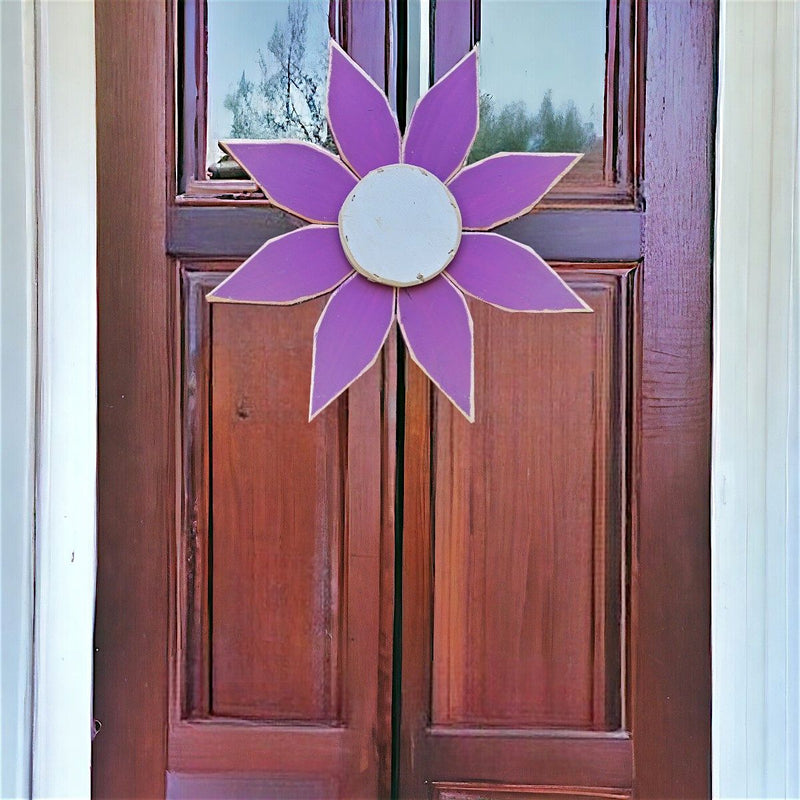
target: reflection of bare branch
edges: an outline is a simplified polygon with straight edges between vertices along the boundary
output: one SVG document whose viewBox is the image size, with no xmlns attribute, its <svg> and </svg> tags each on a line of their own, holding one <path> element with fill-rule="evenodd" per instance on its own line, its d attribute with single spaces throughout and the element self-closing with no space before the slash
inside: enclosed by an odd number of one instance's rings
<svg viewBox="0 0 800 800">
<path fill-rule="evenodd" d="M 289 0 L 285 21 L 276 24 L 265 50 L 258 49 L 256 59 L 260 75 L 257 85 L 243 77 L 236 91 L 226 97 L 225 105 L 234 115 L 231 135 L 243 138 L 273 138 L 294 137 L 301 138 L 332 148 L 332 141 L 327 126 L 324 101 L 326 60 L 323 46 L 310 48 L 308 24 L 309 0 Z"/>
</svg>

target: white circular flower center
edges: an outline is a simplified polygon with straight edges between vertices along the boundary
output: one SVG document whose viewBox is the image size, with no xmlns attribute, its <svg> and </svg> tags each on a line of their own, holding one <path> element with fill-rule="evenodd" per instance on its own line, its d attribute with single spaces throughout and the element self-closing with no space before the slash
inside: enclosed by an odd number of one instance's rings
<svg viewBox="0 0 800 800">
<path fill-rule="evenodd" d="M 399 287 L 416 285 L 431 279 L 441 272 L 453 259 L 461 238 L 461 215 L 455 200 L 445 185 L 436 177 L 422 168 L 401 164 L 380 167 L 367 174 L 348 195 L 339 214 L 339 231 L 342 244 L 348 259 L 355 269 L 370 280 Z"/>
</svg>

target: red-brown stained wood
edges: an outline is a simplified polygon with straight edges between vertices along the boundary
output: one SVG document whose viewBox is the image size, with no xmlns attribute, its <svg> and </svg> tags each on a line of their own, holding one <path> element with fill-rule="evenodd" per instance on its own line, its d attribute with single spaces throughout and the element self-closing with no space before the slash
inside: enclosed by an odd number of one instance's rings
<svg viewBox="0 0 800 800">
<path fill-rule="evenodd" d="M 609 44 L 615 95 L 607 100 L 606 178 L 601 188 L 579 186 L 555 202 L 630 206 L 641 192 L 648 210 L 563 210 L 532 215 L 506 230 L 554 259 L 596 263 L 566 269 L 598 311 L 566 320 L 512 316 L 471 303 L 476 320 L 478 424 L 470 427 L 457 417 L 412 364 L 406 377 L 404 521 L 400 762 L 401 796 L 446 798 L 688 798 L 708 796 L 710 713 L 708 527 L 711 178 L 716 4 L 650 0 L 646 22 L 642 4 L 620 0 Z M 99 437 L 98 588 L 95 716 L 104 724 L 94 744 L 93 785 L 97 797 L 237 795 L 388 797 L 391 749 L 396 337 L 379 361 L 315 427 L 299 421 L 307 408 L 307 360 L 315 309 L 229 309 L 213 316 L 202 294 L 262 241 L 299 223 L 254 201 L 228 215 L 234 200 L 192 197 L 175 201 L 171 3 L 97 3 L 98 139 Z M 382 85 L 394 92 L 394 45 L 386 45 L 392 4 L 368 0 L 332 1 L 337 28 Z M 475 0 L 440 0 L 435 9 L 454 23 L 435 41 L 436 73 L 465 52 L 480 30 Z M 202 152 L 192 128 L 182 140 L 199 167 Z M 648 32 L 646 110 L 643 105 L 644 32 Z M 190 79 L 182 99 L 200 114 Z M 645 183 L 635 185 L 644 147 Z M 180 265 L 166 255 L 201 259 Z"/>
<path fill-rule="evenodd" d="M 94 716 L 103 725 L 93 744 L 92 792 L 95 797 L 151 798 L 165 795 L 170 541 L 175 509 L 174 393 L 172 312 L 176 289 L 163 247 L 165 236 L 165 147 L 167 127 L 166 7 L 160 2 L 103 2 L 96 3 L 98 254 L 98 439 L 98 546 L 94 681 Z"/>
<path fill-rule="evenodd" d="M 337 406 L 312 425 L 307 422 L 311 336 L 322 301 L 293 309 L 227 309 L 213 313 L 202 297 L 234 264 L 219 257 L 246 256 L 252 247 L 229 253 L 225 226 L 207 231 L 202 220 L 186 233 L 187 241 L 201 240 L 207 260 L 184 265 L 166 257 L 179 200 L 174 200 L 171 53 L 170 3 L 98 4 L 99 186 L 99 277 L 101 310 L 100 515 L 96 706 L 105 734 L 96 740 L 93 769 L 96 796 L 141 797 L 193 796 L 198 790 L 235 794 L 239 789 L 354 798 L 388 794 L 390 760 L 395 428 L 393 345 Z M 262 239 L 296 227 L 295 219 L 274 214 Z M 386 16 L 382 28 L 372 32 L 385 66 Z"/>
<path fill-rule="evenodd" d="M 188 565 L 181 568 L 182 614 L 178 647 L 169 751 L 170 789 L 180 794 L 207 774 L 210 785 L 240 787 L 294 786 L 300 797 L 306 785 L 328 786 L 328 797 L 372 797 L 388 784 L 391 681 L 391 607 L 393 547 L 393 490 L 394 396 L 381 392 L 381 383 L 390 372 L 382 359 L 342 400 L 310 425 L 306 420 L 312 331 L 324 299 L 289 308 L 209 307 L 202 298 L 231 268 L 226 262 L 194 262 L 183 272 L 184 378 L 184 476 L 195 497 L 187 496 L 183 546 Z M 329 582 L 314 572 L 316 552 L 330 571 Z M 325 631 L 315 631 L 315 615 L 328 611 Z M 279 441 L 295 425 L 292 443 Z M 220 658 L 227 671 L 216 681 Z M 229 780 L 215 777 L 220 769 L 229 772 Z M 235 708 L 220 707 L 219 694 Z"/>
<path fill-rule="evenodd" d="M 346 468 L 346 414 L 341 400 L 309 425 L 307 407 L 313 329 L 326 300 L 322 299 L 289 308 L 223 304 L 212 310 L 211 396 L 212 515 L 211 713 L 215 716 L 330 722 L 338 720 L 339 640 L 343 634 L 340 614 L 344 510 L 342 491 Z"/>
<path fill-rule="evenodd" d="M 435 434 L 434 535 L 433 682 L 432 724 L 513 727 L 616 728 L 620 719 L 606 719 L 604 699 L 607 683 L 616 687 L 616 707 L 621 689 L 618 648 L 606 653 L 604 634 L 609 609 L 619 611 L 621 518 L 625 490 L 619 475 L 622 430 L 616 412 L 626 391 L 617 380 L 619 362 L 625 361 L 625 289 L 613 275 L 574 274 L 571 283 L 594 308 L 595 314 L 563 315 L 507 314 L 476 301 L 469 304 L 474 318 L 477 419 L 471 426 L 444 403 L 436 401 Z M 599 697 L 598 716 L 593 702 Z"/>
<path fill-rule="evenodd" d="M 408 374 L 403 591 L 403 699 L 401 753 L 401 797 L 419 797 L 429 781 L 477 779 L 527 783 L 631 787 L 631 739 L 610 732 L 622 727 L 622 699 L 626 688 L 622 660 L 623 592 L 629 378 L 626 367 L 633 347 L 628 325 L 634 319 L 634 269 L 599 265 L 562 272 L 595 310 L 591 315 L 512 315 L 470 300 L 475 325 L 477 420 L 470 426 L 428 389 L 419 371 L 412 367 Z"/>
<path fill-rule="evenodd" d="M 645 184 L 632 190 L 648 205 L 637 281 L 628 285 L 627 300 L 613 310 L 617 357 L 606 354 L 618 393 L 604 422 L 597 397 L 583 425 L 592 424 L 611 457 L 594 460 L 594 474 L 616 488 L 611 503 L 594 493 L 593 525 L 620 533 L 593 539 L 591 558 L 609 568 L 592 574 L 593 618 L 582 605 L 580 580 L 568 580 L 575 594 L 558 600 L 579 639 L 589 625 L 595 652 L 620 654 L 619 671 L 593 653 L 593 720 L 616 719 L 631 733 L 577 736 L 575 717 L 553 735 L 531 726 L 534 693 L 516 675 L 548 676 L 524 651 L 525 636 L 507 638 L 501 623 L 519 625 L 527 613 L 539 617 L 527 630 L 537 656 L 556 657 L 560 636 L 545 602 L 520 582 L 530 574 L 534 590 L 557 574 L 540 556 L 558 559 L 548 527 L 536 528 L 540 516 L 566 525 L 572 535 L 589 517 L 580 514 L 586 484 L 559 495 L 580 463 L 565 438 L 556 449 L 538 433 L 539 417 L 522 415 L 523 425 L 494 430 L 491 438 L 460 424 L 412 365 L 407 380 L 401 795 L 424 796 L 433 781 L 470 782 L 500 783 L 511 782 L 532 793 L 546 785 L 570 797 L 569 787 L 612 787 L 640 798 L 707 797 L 710 761 L 709 572 L 709 401 L 711 180 L 716 9 L 715 4 L 649 3 L 649 19 L 619 17 L 614 43 L 620 63 L 638 64 L 638 72 L 620 77 L 619 91 L 643 98 L 644 32 L 648 34 L 648 103 L 629 110 L 627 135 L 616 118 L 616 164 L 640 165 L 645 142 Z M 440 5 L 458 17 L 435 49 L 444 72 L 469 47 L 472 23 L 467 2 Z M 554 385 L 569 388 L 575 369 L 554 351 L 543 357 L 529 379 L 551 375 Z M 586 401 L 574 385 L 560 405 L 539 401 L 540 412 L 558 422 L 570 420 Z M 497 408 L 520 403 L 519 376 L 513 369 L 495 376 Z M 492 507 L 497 518 L 520 529 L 507 540 L 524 545 L 512 553 L 502 533 L 491 536 Z M 537 465 L 537 449 L 548 468 L 524 499 L 517 486 Z M 493 339 L 507 343 L 513 325 L 482 315 Z M 574 702 L 574 695 L 551 688 L 546 702 Z M 594 392 L 603 394 L 602 369 L 595 372 Z M 594 260 L 601 260 L 609 243 L 600 238 Z M 476 374 L 495 367 L 476 359 Z M 571 675 L 580 697 L 580 672 Z M 564 337 L 579 346 L 581 336 Z M 491 449 L 499 437 L 505 446 Z"/>
<path fill-rule="evenodd" d="M 209 333 L 211 325 L 211 307 L 204 295 L 218 284 L 222 277 L 219 273 L 184 270 L 180 276 L 181 289 L 182 327 L 180 338 L 182 344 L 181 387 L 181 509 L 180 533 L 177 537 L 174 593 L 176 605 L 170 636 L 175 649 L 171 652 L 170 719 L 172 725 L 185 718 L 201 718 L 209 713 L 210 704 L 209 577 L 210 572 L 209 521 L 209 487 L 210 440 L 208 429 L 210 399 L 211 345 Z"/>
<path fill-rule="evenodd" d="M 717 11 L 716 3 L 676 3 L 669 0 L 652 0 L 648 4 L 647 95 L 644 166 L 647 210 L 642 283 L 641 400 L 641 469 L 638 480 L 638 529 L 634 570 L 634 683 L 632 724 L 636 746 L 636 796 L 642 798 L 706 798 L 710 791 L 710 536 L 711 272 Z"/>
<path fill-rule="evenodd" d="M 283 800 L 318 800 L 322 797 L 332 796 L 336 790 L 335 784 L 324 778 L 310 778 L 300 781 L 280 776 L 249 774 L 212 773 L 197 775 L 170 772 L 167 776 L 167 792 L 169 797 L 175 800 L 220 800 L 220 798 L 235 798 L 239 800 L 256 800 L 267 797 L 277 797 Z"/>
<path fill-rule="evenodd" d="M 454 783 L 435 782 L 433 790 L 432 800 L 476 800 L 489 796 L 494 800 L 627 800 L 630 796 L 630 792 L 611 789 L 584 787 L 564 787 L 548 786 L 536 787 L 508 784 Z"/>
<path fill-rule="evenodd" d="M 499 227 L 496 232 L 534 247 L 543 258 L 553 261 L 581 262 L 592 261 L 636 261 L 640 255 L 643 220 L 643 213 L 631 210 L 586 209 L 582 210 L 548 210 L 535 212 Z M 185 258 L 246 257 L 268 239 L 303 223 L 297 218 L 275 209 L 261 207 L 252 202 L 237 206 L 229 204 L 221 207 L 204 207 L 181 205 L 170 209 L 167 249 L 171 255 Z"/>
</svg>

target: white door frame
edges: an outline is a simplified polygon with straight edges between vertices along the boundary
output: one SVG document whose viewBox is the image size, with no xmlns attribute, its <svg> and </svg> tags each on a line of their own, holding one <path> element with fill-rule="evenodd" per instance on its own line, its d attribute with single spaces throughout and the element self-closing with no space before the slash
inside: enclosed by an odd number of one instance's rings
<svg viewBox="0 0 800 800">
<path fill-rule="evenodd" d="M 95 549 L 97 395 L 95 67 L 94 0 L 32 0 L 35 11 L 38 169 L 38 398 L 36 436 L 36 540 L 34 628 L 34 678 L 32 796 L 44 798 L 90 797 Z"/>
<path fill-rule="evenodd" d="M 800 357 L 800 177 L 798 173 L 798 74 L 800 70 L 800 5 L 782 0 L 722 0 L 714 318 L 712 589 L 713 686 L 712 771 L 716 797 L 799 796 L 800 642 L 800 460 L 798 456 Z M 38 94 L 39 389 L 37 467 L 35 705 L 33 747 L 33 794 L 38 797 L 88 796 L 94 558 L 96 387 L 95 323 L 94 32 L 92 0 L 20 0 L 36 9 L 36 60 L 25 65 L 26 75 L 35 75 Z"/>
<path fill-rule="evenodd" d="M 800 75 L 800 6 L 797 2 L 725 0 L 721 6 L 715 262 L 712 489 L 712 771 L 716 797 L 800 797 L 800 727 L 800 557 L 800 459 L 798 454 L 800 373 L 800 168 L 798 130 Z"/>
<path fill-rule="evenodd" d="M 36 233 L 36 158 L 34 60 L 34 23 L 32 6 L 18 2 L 0 2 L 0 74 L 3 78 L 0 99 L 0 164 L 4 165 L 0 192 L 0 798 L 27 797 L 30 791 L 30 765 L 32 690 L 34 438 L 36 306 L 35 297 Z"/>
</svg>

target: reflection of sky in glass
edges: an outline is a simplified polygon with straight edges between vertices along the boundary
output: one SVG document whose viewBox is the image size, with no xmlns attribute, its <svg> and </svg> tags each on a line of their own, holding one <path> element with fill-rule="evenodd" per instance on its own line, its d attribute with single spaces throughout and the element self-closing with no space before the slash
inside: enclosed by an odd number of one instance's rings
<svg viewBox="0 0 800 800">
<path fill-rule="evenodd" d="M 593 123 L 597 136 L 602 132 L 605 56 L 605 0 L 483 0 L 481 15 L 481 91 L 492 95 L 497 108 L 521 99 L 532 113 L 536 112 L 546 91 L 550 88 L 556 110 L 571 99 L 584 119 Z M 219 159 L 217 140 L 229 137 L 233 114 L 224 107 L 225 96 L 235 90 L 243 71 L 249 80 L 257 82 L 260 76 L 257 58 L 259 48 L 265 50 L 276 23 L 284 22 L 289 4 L 300 0 L 208 0 L 208 121 L 207 152 L 209 164 Z M 328 0 L 309 0 L 308 37 L 323 49 L 328 37 Z"/>
<path fill-rule="evenodd" d="M 573 100 L 584 120 L 592 121 L 597 135 L 601 133 L 603 113 L 606 33 L 606 0 L 481 0 L 481 91 L 492 95 L 498 107 L 521 99 L 531 112 L 536 112 L 546 91 L 551 88 L 553 104 L 557 109 L 569 100 Z"/>
<path fill-rule="evenodd" d="M 235 90 L 243 71 L 249 80 L 257 82 L 261 75 L 256 54 L 260 48 L 265 51 L 276 24 L 285 22 L 289 4 L 298 0 L 208 0 L 208 40 L 207 44 L 208 62 L 207 155 L 208 163 L 216 162 L 221 154 L 217 147 L 217 140 L 230 137 L 232 113 L 224 107 L 225 96 Z M 319 48 L 325 50 L 328 38 L 328 0 L 309 0 L 308 33 L 310 41 L 319 42 Z"/>
</svg>

